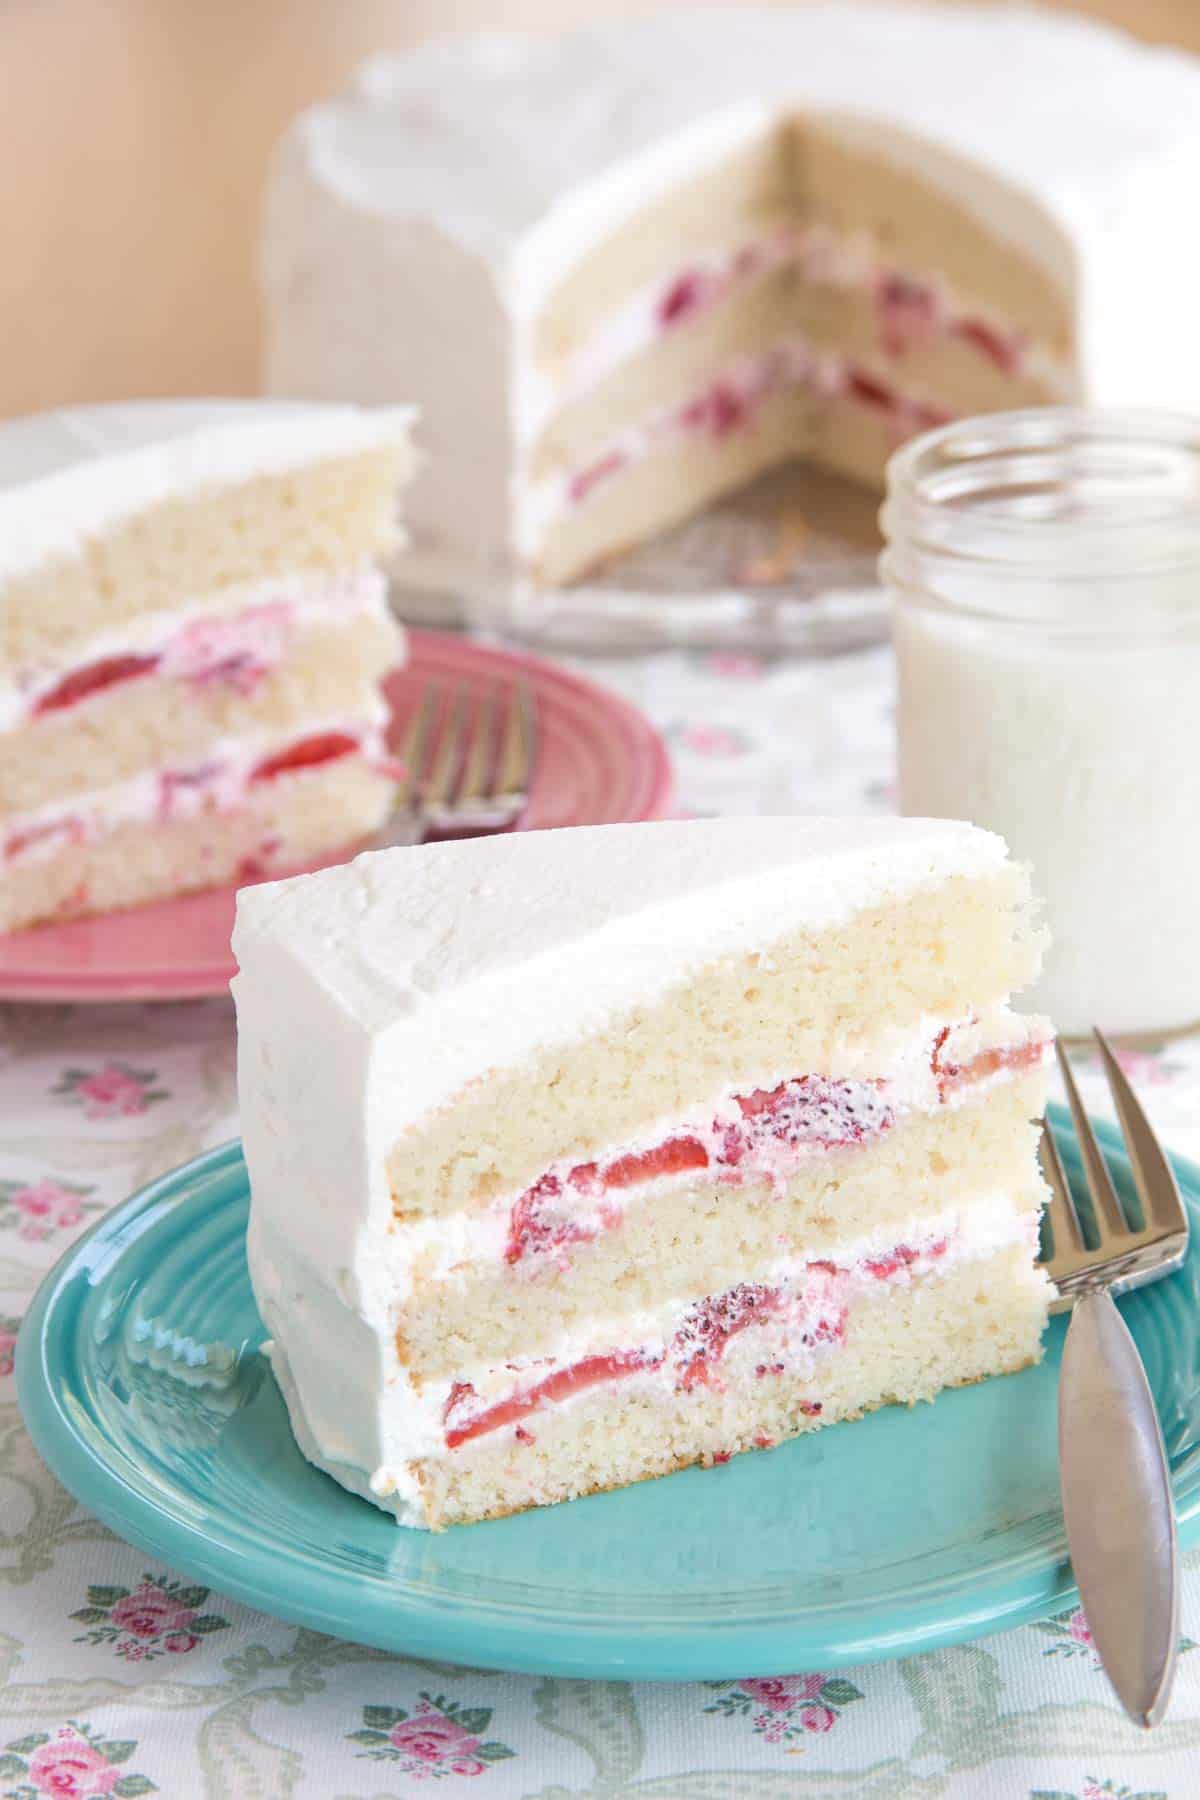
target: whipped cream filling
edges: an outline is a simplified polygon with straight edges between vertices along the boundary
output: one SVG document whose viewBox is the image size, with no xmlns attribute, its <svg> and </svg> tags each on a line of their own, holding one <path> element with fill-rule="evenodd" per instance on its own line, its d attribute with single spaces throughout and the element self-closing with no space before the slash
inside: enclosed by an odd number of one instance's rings
<svg viewBox="0 0 1200 1800">
<path fill-rule="evenodd" d="M 298 631 L 315 623 L 387 616 L 387 578 L 372 562 L 365 562 L 315 577 L 279 576 L 214 591 L 168 610 L 144 614 L 71 645 L 69 652 L 28 664 L 0 682 L 0 733 L 18 728 L 33 717 L 70 706 L 117 683 L 147 675 L 202 684 L 222 681 L 248 692 L 285 657 Z"/>
<path fill-rule="evenodd" d="M 600 322 L 583 342 L 555 360 L 540 363 L 530 357 L 516 389 L 514 425 L 518 443 L 527 447 L 550 420 L 660 338 L 699 319 L 737 293 L 753 287 L 780 269 L 793 268 L 810 284 L 873 294 L 882 351 L 893 360 L 918 347 L 952 338 L 961 341 L 1009 375 L 1031 375 L 1041 379 L 1061 400 L 1072 397 L 1075 385 L 1074 365 L 995 313 L 968 303 L 938 274 L 907 274 L 886 258 L 877 242 L 866 232 L 840 233 L 825 225 L 778 225 L 769 231 L 692 257 L 665 278 L 645 285 Z"/>
<path fill-rule="evenodd" d="M 614 1320 L 598 1318 L 586 1332 L 574 1332 L 548 1353 L 464 1369 L 453 1381 L 428 1384 L 433 1393 L 444 1396 L 442 1419 L 447 1450 L 510 1421 L 497 1416 L 496 1402 L 537 1396 L 559 1406 L 578 1402 L 591 1386 L 632 1377 L 671 1393 L 701 1385 L 716 1386 L 736 1341 L 739 1360 L 758 1356 L 761 1345 L 750 1333 L 766 1333 L 774 1339 L 772 1353 L 793 1373 L 806 1374 L 845 1337 L 847 1315 L 856 1301 L 884 1286 L 905 1285 L 1019 1243 L 1035 1254 L 1039 1214 L 1016 1212 L 1006 1195 L 989 1193 L 965 1207 L 888 1224 L 852 1240 L 818 1242 L 801 1256 L 780 1257 L 754 1278 L 698 1300 L 674 1298 L 651 1311 Z M 584 1366 L 594 1379 L 556 1393 L 553 1379 Z"/>
<path fill-rule="evenodd" d="M 796 1070 L 766 1072 L 757 1086 L 727 1087 L 700 1106 L 655 1120 L 636 1136 L 600 1150 L 586 1162 L 568 1157 L 551 1165 L 528 1187 L 498 1195 L 482 1209 L 407 1221 L 390 1235 L 383 1255 L 397 1296 L 408 1296 L 419 1281 L 456 1281 L 465 1285 L 486 1271 L 507 1266 L 515 1279 L 535 1278 L 547 1268 L 568 1268 L 574 1248 L 619 1227 L 626 1213 L 699 1176 L 733 1185 L 765 1180 L 780 1194 L 793 1173 L 815 1158 L 870 1142 L 911 1114 L 927 1114 L 978 1100 L 993 1088 L 1046 1064 L 1053 1046 L 1046 1021 L 996 1006 L 951 1023 L 930 1018 L 890 1044 L 877 1039 L 843 1047 L 831 1075 L 798 1076 Z M 763 1104 L 779 1095 L 779 1110 Z"/>
<path fill-rule="evenodd" d="M 208 814 L 229 814 L 244 806 L 255 787 L 317 771 L 345 755 L 364 756 L 386 773 L 399 772 L 386 746 L 387 705 L 380 698 L 352 716 L 307 721 L 301 729 L 233 735 L 211 741 L 200 761 L 183 767 L 146 770 L 123 781 L 82 794 L 74 794 L 30 812 L 8 817 L 0 837 L 0 865 L 48 859 L 66 847 L 93 843 L 127 822 L 168 824 Z"/>
</svg>

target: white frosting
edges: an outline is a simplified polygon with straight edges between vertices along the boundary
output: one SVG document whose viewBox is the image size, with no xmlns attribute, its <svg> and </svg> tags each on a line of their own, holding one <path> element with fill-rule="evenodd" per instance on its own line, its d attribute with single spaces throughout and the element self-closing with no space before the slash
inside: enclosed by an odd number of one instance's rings
<svg viewBox="0 0 1200 1800">
<path fill-rule="evenodd" d="M 410 408 L 305 405 L 298 402 L 245 400 L 148 402 L 54 411 L 0 425 L 0 578 L 16 575 L 53 556 L 78 554 L 87 538 L 146 507 L 219 483 L 233 483 L 296 469 L 321 459 L 388 445 L 407 445 L 413 415 Z"/>
<path fill-rule="evenodd" d="M 267 1329 L 282 1343 L 324 1462 L 385 1471 L 401 1488 L 404 1465 L 429 1444 L 405 1397 L 409 1389 L 394 1344 L 394 1270 L 384 1252 L 393 1216 L 384 1163 L 405 1130 L 496 1066 L 521 1064 L 554 1043 L 567 1043 L 691 979 L 715 962 L 960 875 L 987 876 L 1005 864 L 1002 840 L 965 825 L 942 821 L 749 818 L 572 829 L 377 852 L 317 874 L 241 892 L 235 936 L 241 1114 L 253 1196 L 248 1244 L 252 1280 Z M 336 1319 L 318 1320 L 325 1296 L 336 1296 Z"/>
<path fill-rule="evenodd" d="M 798 110 L 820 113 L 826 128 L 914 173 L 1050 273 L 1074 317 L 1076 377 L 1081 398 L 1101 404 L 1200 406 L 1200 373 L 1191 354 L 1200 272 L 1185 229 L 1200 176 L 1200 64 L 1087 21 L 1023 8 L 821 4 L 795 8 L 713 9 L 615 21 L 562 37 L 488 35 L 441 41 L 368 64 L 349 92 L 302 115 L 280 147 L 271 184 L 263 257 L 267 305 L 267 387 L 333 399 L 419 402 L 431 460 L 411 492 L 412 578 L 439 581 L 508 567 L 508 498 L 530 321 L 553 285 L 600 239 L 652 199 Z"/>
</svg>

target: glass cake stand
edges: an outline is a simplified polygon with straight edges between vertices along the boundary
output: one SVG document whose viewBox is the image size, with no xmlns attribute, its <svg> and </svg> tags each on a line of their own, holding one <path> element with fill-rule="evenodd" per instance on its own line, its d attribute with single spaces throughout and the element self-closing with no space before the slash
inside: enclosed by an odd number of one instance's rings
<svg viewBox="0 0 1200 1800">
<path fill-rule="evenodd" d="M 517 580 L 497 579 L 456 597 L 400 588 L 395 598 L 400 615 L 420 623 L 458 624 L 562 652 L 636 652 L 675 645 L 774 653 L 831 654 L 872 644 L 888 634 L 888 607 L 876 576 L 878 494 L 797 463 L 771 472 L 680 527 L 618 558 L 573 586 L 534 592 Z"/>
</svg>

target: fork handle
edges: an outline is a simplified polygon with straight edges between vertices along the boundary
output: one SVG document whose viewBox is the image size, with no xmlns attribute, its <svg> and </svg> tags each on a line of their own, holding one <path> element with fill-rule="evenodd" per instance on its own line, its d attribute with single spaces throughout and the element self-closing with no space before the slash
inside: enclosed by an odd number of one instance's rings
<svg viewBox="0 0 1200 1800">
<path fill-rule="evenodd" d="M 1084 1611 L 1099 1658 L 1132 1722 L 1150 1728 L 1164 1716 L 1175 1672 L 1179 1611 L 1179 1575 L 1175 1520 L 1167 1460 L 1155 1406 L 1138 1349 L 1107 1289 L 1080 1294 L 1071 1314 L 1061 1362 L 1058 1413 L 1060 1476 L 1068 1545 Z"/>
</svg>

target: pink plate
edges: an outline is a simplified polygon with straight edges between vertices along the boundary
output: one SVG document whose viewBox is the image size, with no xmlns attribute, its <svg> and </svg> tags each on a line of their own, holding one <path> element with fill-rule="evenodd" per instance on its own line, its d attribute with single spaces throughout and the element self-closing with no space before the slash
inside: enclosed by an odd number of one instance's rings
<svg viewBox="0 0 1200 1800">
<path fill-rule="evenodd" d="M 671 768 L 664 744 L 646 720 L 623 700 L 547 661 L 526 654 L 478 645 L 451 635 L 414 630 L 409 633 L 410 661 L 386 681 L 397 736 L 428 678 L 479 692 L 522 676 L 532 689 L 537 715 L 538 761 L 533 787 L 520 829 L 647 820 L 663 815 L 671 795 Z M 175 1000 L 223 993 L 235 969 L 230 947 L 236 889 L 230 887 L 106 915 L 0 937 L 0 1000 L 53 1001 Z"/>
</svg>

